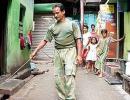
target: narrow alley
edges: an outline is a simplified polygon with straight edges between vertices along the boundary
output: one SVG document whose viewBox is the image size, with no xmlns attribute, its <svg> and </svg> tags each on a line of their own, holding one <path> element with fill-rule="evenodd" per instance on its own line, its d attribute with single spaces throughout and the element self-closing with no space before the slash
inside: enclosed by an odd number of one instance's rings
<svg viewBox="0 0 130 100">
<path fill-rule="evenodd" d="M 0 100 L 58 100 L 58 96 L 63 99 L 66 98 L 70 100 L 75 99 L 75 93 L 72 93 L 75 87 L 75 80 L 76 64 L 83 64 L 83 66 L 77 67 L 76 80 L 76 100 L 130 100 L 130 4 L 130 0 L 0 0 Z M 66 78 L 60 77 L 56 77 L 62 75 Z M 55 85 L 57 85 L 57 89 L 61 88 L 57 91 Z M 87 73 L 90 69 L 92 72 Z M 85 66 L 87 70 L 82 67 Z M 58 75 L 55 77 L 54 73 Z M 57 92 L 60 94 L 62 95 L 57 95 Z"/>
<path fill-rule="evenodd" d="M 76 92 L 77 100 L 130 100 L 130 95 L 129 95 L 123 90 L 122 89 L 122 85 L 110 85 L 103 79 L 105 78 L 99 78 L 95 75 L 92 73 L 90 73 L 86 74 L 84 69 L 80 67 L 78 67 L 77 75 L 76 80 Z M 41 70 L 45 70 L 49 69 L 49 72 L 47 72 L 44 74 L 38 75 L 34 77 L 17 92 L 17 93 L 12 96 L 11 96 L 9 100 L 58 100 L 57 97 L 54 80 L 54 67 L 48 66 L 48 64 L 42 64 L 44 65 L 39 64 L 37 68 Z"/>
</svg>

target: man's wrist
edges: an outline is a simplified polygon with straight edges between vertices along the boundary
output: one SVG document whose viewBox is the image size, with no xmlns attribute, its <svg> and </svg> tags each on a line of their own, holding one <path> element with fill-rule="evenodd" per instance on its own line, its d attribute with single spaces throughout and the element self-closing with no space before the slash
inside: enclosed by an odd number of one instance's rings
<svg viewBox="0 0 130 100">
<path fill-rule="evenodd" d="M 81 53 L 80 55 L 77 55 L 77 57 L 82 57 Z"/>
<path fill-rule="evenodd" d="M 79 55 L 78 54 L 77 59 L 82 59 L 82 57 L 83 56 Z"/>
</svg>

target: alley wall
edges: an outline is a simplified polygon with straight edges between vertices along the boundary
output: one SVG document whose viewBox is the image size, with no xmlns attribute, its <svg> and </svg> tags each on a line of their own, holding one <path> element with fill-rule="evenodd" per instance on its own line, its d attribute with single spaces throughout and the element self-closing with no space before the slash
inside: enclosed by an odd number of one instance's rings
<svg viewBox="0 0 130 100">
<path fill-rule="evenodd" d="M 128 53 L 128 49 L 130 52 L 130 12 L 124 12 L 124 33 L 126 34 L 125 38 L 125 42 L 123 43 L 125 43 L 124 48 L 124 56 L 127 60 Z"/>
<path fill-rule="evenodd" d="M 32 0 L 10 0 L 9 7 L 8 5 L 7 18 L 7 33 L 6 37 L 7 43 L 7 58 L 6 56 L 7 60 L 7 69 L 6 67 L 7 73 L 9 73 L 16 70 L 16 68 L 17 68 L 23 64 L 29 57 L 30 50 L 29 49 L 25 47 L 25 49 L 21 50 L 20 47 L 19 35 L 20 13 L 21 13 L 20 10 L 21 6 L 25 9 L 24 12 L 22 20 L 23 24 L 22 25 L 23 27 L 22 32 L 24 36 L 25 37 L 26 37 L 28 32 L 32 29 L 33 21 L 33 13 L 34 1 Z"/>
</svg>

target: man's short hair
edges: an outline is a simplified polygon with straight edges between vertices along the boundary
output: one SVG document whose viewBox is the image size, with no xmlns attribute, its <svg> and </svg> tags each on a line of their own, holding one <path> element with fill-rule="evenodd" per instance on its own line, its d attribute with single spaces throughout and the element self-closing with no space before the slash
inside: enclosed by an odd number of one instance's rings
<svg viewBox="0 0 130 100">
<path fill-rule="evenodd" d="M 59 7 L 61 11 L 64 11 L 65 10 L 64 5 L 60 3 L 57 3 L 53 5 L 52 9 L 56 8 L 54 7 Z"/>
<path fill-rule="evenodd" d="M 84 23 L 84 27 L 86 27 L 88 29 L 89 28 L 87 24 L 86 26 Z"/>
</svg>

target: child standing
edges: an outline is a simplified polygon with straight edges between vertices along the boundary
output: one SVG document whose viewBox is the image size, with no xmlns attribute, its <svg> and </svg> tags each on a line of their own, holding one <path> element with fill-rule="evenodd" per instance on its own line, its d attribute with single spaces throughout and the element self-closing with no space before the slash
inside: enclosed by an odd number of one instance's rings
<svg viewBox="0 0 130 100">
<path fill-rule="evenodd" d="M 96 50 L 98 43 L 98 41 L 96 37 L 91 37 L 91 40 L 88 46 L 88 53 L 86 59 L 87 63 L 86 67 L 88 71 L 86 72 L 91 71 L 89 72 L 94 71 L 95 67 L 95 62 L 97 59 L 97 50 Z"/>
<path fill-rule="evenodd" d="M 96 66 L 97 72 L 96 73 L 99 77 L 103 77 L 104 67 L 105 63 L 105 59 L 106 59 L 109 48 L 110 43 L 114 42 L 118 42 L 122 40 L 123 38 L 124 40 L 125 34 L 122 38 L 118 39 L 111 38 L 113 37 L 110 35 L 108 35 L 108 33 L 106 29 L 102 29 L 104 30 L 101 30 L 102 40 L 100 41 L 98 53 L 97 52 L 98 58 L 95 64 Z"/>
</svg>

